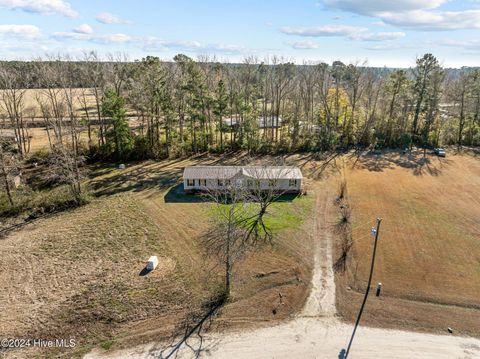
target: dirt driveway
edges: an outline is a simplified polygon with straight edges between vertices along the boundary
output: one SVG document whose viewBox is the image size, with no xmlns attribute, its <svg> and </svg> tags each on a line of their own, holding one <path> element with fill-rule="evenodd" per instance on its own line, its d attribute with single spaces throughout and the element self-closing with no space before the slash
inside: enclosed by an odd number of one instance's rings
<svg viewBox="0 0 480 359">
<path fill-rule="evenodd" d="M 335 285 L 332 267 L 332 240 L 327 229 L 329 225 L 328 204 L 332 199 L 332 194 L 327 192 L 318 197 L 316 208 L 319 215 L 312 228 L 312 233 L 316 237 L 315 260 L 315 270 L 312 281 L 311 293 L 301 313 L 293 320 L 276 326 L 240 332 L 222 334 L 218 333 L 211 333 L 204 336 L 201 357 L 214 359 L 275 358 L 300 358 L 304 359 L 343 358 L 343 354 L 353 329 L 353 325 L 342 323 L 335 315 Z M 394 330 L 371 328 L 361 326 L 358 330 L 349 358 L 353 359 L 382 357 L 392 359 L 444 359 L 469 359 L 480 358 L 480 339 L 443 335 L 437 335 Z M 160 342 L 145 345 L 106 354 L 96 350 L 86 355 L 84 359 L 143 358 L 166 358 L 165 353 L 161 357 L 161 352 L 164 347 Z M 176 358 L 195 358 L 195 353 L 189 348 L 184 346 L 177 354 Z M 193 339 L 187 343 L 194 348 L 199 348 L 199 341 Z"/>
</svg>

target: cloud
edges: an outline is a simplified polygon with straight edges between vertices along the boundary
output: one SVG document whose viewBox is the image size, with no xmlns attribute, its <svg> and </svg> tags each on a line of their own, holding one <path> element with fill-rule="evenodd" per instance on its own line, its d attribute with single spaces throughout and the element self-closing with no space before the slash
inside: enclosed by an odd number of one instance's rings
<svg viewBox="0 0 480 359">
<path fill-rule="evenodd" d="M 387 43 L 383 43 L 379 44 L 371 45 L 363 47 L 364 49 L 376 51 L 386 51 L 399 50 L 412 49 L 416 49 L 419 47 L 417 46 L 405 45 L 401 44 Z"/>
<path fill-rule="evenodd" d="M 468 52 L 471 53 L 480 53 L 480 40 L 478 39 L 462 40 L 449 39 L 445 39 L 445 40 L 439 42 L 440 45 L 452 47 L 457 47 L 462 48 Z"/>
<path fill-rule="evenodd" d="M 394 1 L 386 0 L 374 1 L 352 0 L 323 0 L 323 4 L 330 9 L 335 9 L 378 18 L 385 23 L 391 25 L 413 30 L 426 31 L 440 31 L 464 29 L 480 29 L 480 10 L 471 9 L 459 11 L 442 11 L 437 9 L 442 5 L 448 2 L 448 0 L 398 0 Z"/>
<path fill-rule="evenodd" d="M 169 40 L 163 39 L 153 36 L 132 36 L 121 33 L 111 34 L 99 34 L 75 32 L 57 32 L 52 37 L 60 41 L 64 40 L 85 41 L 93 43 L 108 45 L 113 44 L 131 44 L 135 47 L 140 48 L 146 51 L 165 51 L 173 49 L 189 52 L 216 52 L 226 54 L 241 54 L 245 49 L 241 46 L 230 44 L 203 44 L 197 41 Z"/>
<path fill-rule="evenodd" d="M 33 25 L 13 25 L 4 24 L 0 26 L 0 35 L 18 38 L 25 39 L 35 39 L 40 37 L 41 33 L 40 29 Z"/>
<path fill-rule="evenodd" d="M 318 44 L 312 41 L 308 40 L 302 40 L 300 41 L 295 41 L 288 43 L 293 49 L 300 50 L 312 49 L 316 49 L 319 47 Z"/>
<path fill-rule="evenodd" d="M 368 41 L 383 41 L 394 40 L 405 37 L 406 34 L 403 32 L 360 32 L 362 33 L 353 34 L 348 37 L 353 40 Z"/>
<path fill-rule="evenodd" d="M 112 44 L 127 43 L 131 42 L 135 39 L 128 35 L 122 33 L 110 34 L 95 34 L 91 33 L 71 32 L 57 32 L 52 36 L 59 40 L 66 39 L 82 41 L 87 41 L 95 43 L 106 44 Z"/>
<path fill-rule="evenodd" d="M 369 28 L 344 25 L 323 25 L 325 26 L 311 27 L 283 27 L 279 30 L 282 32 L 289 35 L 293 35 L 314 37 L 337 36 L 348 36 L 360 32 L 367 32 Z"/>
<path fill-rule="evenodd" d="M 423 9 L 433 9 L 438 7 L 448 1 L 446 0 L 384 0 L 367 1 L 361 0 L 324 0 L 323 3 L 327 8 L 336 9 L 363 15 L 372 15 L 374 16 L 379 13 L 388 12 L 404 12 Z"/>
<path fill-rule="evenodd" d="M 62 0 L 0 0 L 0 6 L 12 10 L 20 10 L 31 13 L 36 13 L 40 14 L 49 15 L 55 14 L 62 15 L 68 17 L 75 17 L 79 14 L 73 9 L 69 3 Z"/>
<path fill-rule="evenodd" d="M 190 52 L 216 52 L 226 54 L 241 54 L 245 49 L 244 47 L 232 44 L 203 44 L 197 41 L 168 40 L 167 40 L 152 36 L 149 37 L 141 38 L 138 39 L 138 43 L 142 45 L 142 49 L 146 51 L 165 51 L 171 49 L 180 50 Z"/>
<path fill-rule="evenodd" d="M 55 32 L 53 35 L 54 38 L 58 40 L 66 39 L 81 40 L 89 40 L 93 37 L 89 34 L 74 32 Z"/>
<path fill-rule="evenodd" d="M 383 22 L 400 27 L 420 30 L 433 31 L 437 31 L 465 29 L 480 29 L 480 10 L 471 10 L 452 12 L 454 11 L 429 11 L 417 10 L 403 13 L 385 13 L 380 15 Z"/>
<path fill-rule="evenodd" d="M 93 30 L 91 26 L 87 24 L 82 24 L 72 30 L 76 33 L 85 34 L 89 34 L 93 33 Z"/>
<path fill-rule="evenodd" d="M 121 33 L 116 33 L 118 34 L 102 35 L 92 37 L 91 41 L 106 44 L 112 44 L 112 43 L 116 44 L 123 43 L 127 43 L 133 41 L 133 39 L 131 36 Z"/>
<path fill-rule="evenodd" d="M 106 12 L 102 12 L 104 13 L 101 13 L 96 16 L 96 20 L 104 24 L 128 24 L 131 22 L 130 21 L 125 20 L 116 15 Z"/>
<path fill-rule="evenodd" d="M 329 37 L 334 36 L 345 37 L 351 40 L 360 41 L 386 41 L 393 40 L 405 37 L 405 33 L 401 32 L 371 32 L 367 27 L 362 27 L 343 25 L 323 25 L 325 26 L 313 27 L 284 27 L 279 30 L 285 34 L 309 37 Z M 302 45 L 299 41 L 298 46 Z"/>
</svg>

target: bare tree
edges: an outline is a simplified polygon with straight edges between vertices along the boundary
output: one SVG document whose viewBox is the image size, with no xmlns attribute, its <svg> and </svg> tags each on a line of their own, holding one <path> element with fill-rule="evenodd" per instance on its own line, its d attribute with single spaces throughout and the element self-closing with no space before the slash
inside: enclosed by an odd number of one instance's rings
<svg viewBox="0 0 480 359">
<path fill-rule="evenodd" d="M 245 198 L 247 198 L 245 189 L 236 185 L 229 184 L 222 188 L 214 189 L 205 193 L 206 197 L 215 203 L 215 207 L 214 224 L 205 237 L 205 244 L 207 253 L 215 255 L 223 262 L 225 271 L 225 295 L 227 299 L 230 296 L 231 288 L 231 279 L 234 264 L 243 257 L 248 249 L 246 229 L 244 225 L 246 219 L 249 213 L 249 205 Z"/>
<path fill-rule="evenodd" d="M 18 149 L 19 152 L 22 157 L 28 153 L 29 147 L 27 143 L 28 134 L 26 134 L 26 128 L 24 119 L 25 99 L 26 89 L 22 88 L 23 75 L 13 66 L 8 66 L 7 64 L 3 63 L 0 68 L 0 88 L 3 88 L 0 92 L 0 109 L 7 115 L 14 130 Z"/>
<path fill-rule="evenodd" d="M 231 178 L 220 179 L 217 187 L 208 191 L 205 196 L 215 203 L 214 227 L 208 234 L 205 242 L 208 253 L 214 254 L 222 260 L 225 266 L 225 281 L 226 295 L 230 295 L 232 269 L 235 262 L 241 258 L 250 250 L 262 243 L 271 243 L 274 234 L 265 219 L 269 207 L 290 188 L 290 180 L 285 178 L 294 170 L 289 167 L 271 167 L 244 167 L 241 173 Z"/>
<path fill-rule="evenodd" d="M 69 147 L 59 143 L 52 148 L 49 158 L 49 165 L 50 171 L 48 171 L 47 178 L 59 183 L 67 184 L 76 204 L 81 204 L 83 200 L 82 197 L 82 190 L 81 181 L 84 176 L 83 163 L 84 165 L 84 157 L 79 155 Z"/>
<path fill-rule="evenodd" d="M 270 167 L 264 166 L 259 166 L 255 167 L 249 167 L 246 174 L 246 201 L 255 205 L 254 210 L 248 217 L 244 219 L 244 225 L 247 231 L 246 236 L 246 240 L 255 246 L 259 241 L 272 242 L 273 234 L 271 229 L 265 220 L 269 207 L 283 195 L 291 190 L 290 181 L 295 181 L 294 185 L 297 185 L 295 178 L 289 179 L 290 175 L 294 174 L 294 168 L 283 166 Z"/>
<path fill-rule="evenodd" d="M 14 202 L 12 194 L 13 188 L 12 189 L 11 177 L 19 171 L 19 162 L 17 157 L 14 152 L 11 148 L 11 145 L 7 139 L 0 137 L 0 173 L 1 181 L 7 195 L 9 202 L 12 207 L 14 206 Z"/>
</svg>

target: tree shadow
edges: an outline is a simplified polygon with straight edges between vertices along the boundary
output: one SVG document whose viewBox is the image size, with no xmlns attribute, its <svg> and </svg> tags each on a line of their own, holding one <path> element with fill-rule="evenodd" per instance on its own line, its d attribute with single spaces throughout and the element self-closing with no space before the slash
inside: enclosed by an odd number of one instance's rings
<svg viewBox="0 0 480 359">
<path fill-rule="evenodd" d="M 90 177 L 93 194 L 98 197 L 109 196 L 119 193 L 132 192 L 139 192 L 148 189 L 152 189 L 167 190 L 178 183 L 181 178 L 184 167 L 192 164 L 192 160 L 197 165 L 236 165 L 241 164 L 249 158 L 244 154 L 240 154 L 236 155 L 228 153 L 218 156 L 203 153 L 191 157 L 159 162 L 149 161 L 128 164 L 126 169 L 120 170 L 112 165 L 101 165 L 93 167 Z M 175 193 L 171 193 L 169 198 L 175 203 Z M 104 178 L 101 176 L 109 176 Z"/>
<path fill-rule="evenodd" d="M 165 164 L 158 164 L 145 163 L 133 169 L 124 170 L 106 178 L 98 179 L 94 179 L 91 183 L 94 193 L 97 197 L 110 196 L 118 193 L 131 192 L 138 192 L 149 188 L 166 189 L 176 183 L 182 172 L 181 168 L 176 169 L 171 167 L 167 169 Z"/>
<path fill-rule="evenodd" d="M 341 166 L 337 162 L 338 157 L 344 153 L 341 151 L 333 151 L 331 152 L 321 152 L 313 153 L 307 156 L 304 156 L 301 160 L 300 168 L 305 170 L 305 168 L 310 162 L 311 164 L 308 170 L 308 176 L 316 180 L 318 180 L 327 177 L 333 173 L 341 173 Z"/>
<path fill-rule="evenodd" d="M 165 193 L 164 198 L 165 203 L 213 203 L 212 197 L 205 194 L 206 193 L 198 192 L 186 193 L 184 190 L 184 183 L 180 183 L 169 188 L 169 190 Z M 274 202 L 291 202 L 302 194 L 296 193 L 285 193 L 275 198 Z"/>
<path fill-rule="evenodd" d="M 207 196 L 202 196 L 201 194 L 191 193 L 186 193 L 184 190 L 184 186 L 183 182 L 173 186 L 165 193 L 164 198 L 165 203 L 193 203 L 208 202 L 212 202 Z"/>
<path fill-rule="evenodd" d="M 443 167 L 450 162 L 450 160 L 434 156 L 428 152 L 424 157 L 424 153 L 422 149 L 418 149 L 411 152 L 404 153 L 403 151 L 386 149 L 379 153 L 375 153 L 363 151 L 363 153 L 352 155 L 356 158 L 352 166 L 352 168 L 358 167 L 373 172 L 383 172 L 384 170 L 393 169 L 396 167 L 400 167 L 411 170 L 413 175 L 418 176 L 426 175 L 435 176 L 439 176 L 442 172 Z"/>
<path fill-rule="evenodd" d="M 152 356 L 161 359 L 177 358 L 180 354 L 180 350 L 184 346 L 192 352 L 194 358 L 199 358 L 203 352 L 208 352 L 215 344 L 214 342 L 210 343 L 209 347 L 205 347 L 204 333 L 210 329 L 213 321 L 227 301 L 227 298 L 223 292 L 210 298 L 203 305 L 200 311 L 196 312 L 191 312 L 182 323 L 177 326 L 172 335 L 170 340 L 170 344 L 158 352 L 156 348 L 152 348 Z M 154 351 L 158 354 L 153 354 Z"/>
</svg>

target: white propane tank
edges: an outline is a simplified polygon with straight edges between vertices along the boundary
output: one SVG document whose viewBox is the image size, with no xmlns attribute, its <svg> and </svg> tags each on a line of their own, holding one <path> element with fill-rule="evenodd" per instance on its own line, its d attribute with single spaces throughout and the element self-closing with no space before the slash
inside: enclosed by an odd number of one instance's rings
<svg viewBox="0 0 480 359">
<path fill-rule="evenodd" d="M 146 267 L 146 269 L 150 271 L 154 270 L 157 266 L 158 264 L 158 260 L 157 256 L 151 256 L 148 261 Z"/>
</svg>

